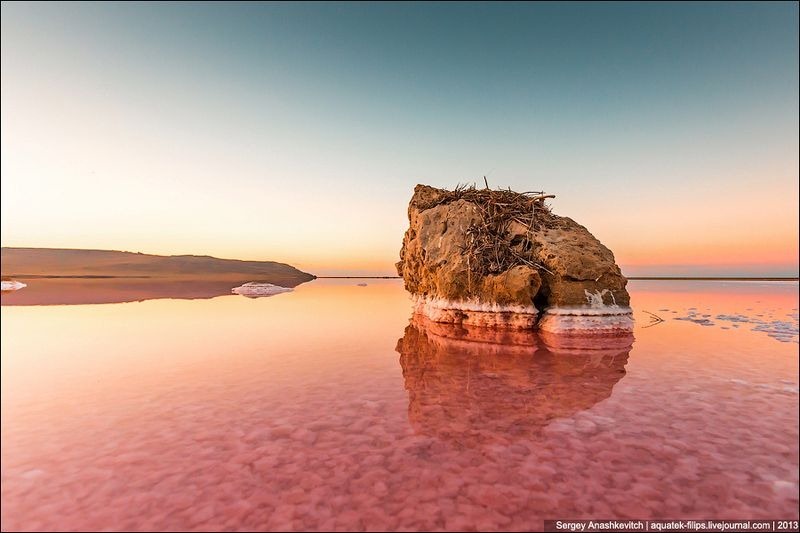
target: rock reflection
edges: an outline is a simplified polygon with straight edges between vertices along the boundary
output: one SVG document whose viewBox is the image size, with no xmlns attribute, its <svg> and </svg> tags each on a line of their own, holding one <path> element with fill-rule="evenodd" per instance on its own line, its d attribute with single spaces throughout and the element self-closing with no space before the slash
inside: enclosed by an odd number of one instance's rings
<svg viewBox="0 0 800 533">
<path fill-rule="evenodd" d="M 409 396 L 409 419 L 417 432 L 443 439 L 462 447 L 495 442 L 505 443 L 532 436 L 554 419 L 573 415 L 609 397 L 615 384 L 623 377 L 634 336 L 590 337 L 541 335 L 531 332 L 500 332 L 485 328 L 467 328 L 459 325 L 436 323 L 415 315 L 397 345 L 406 389 Z"/>
</svg>

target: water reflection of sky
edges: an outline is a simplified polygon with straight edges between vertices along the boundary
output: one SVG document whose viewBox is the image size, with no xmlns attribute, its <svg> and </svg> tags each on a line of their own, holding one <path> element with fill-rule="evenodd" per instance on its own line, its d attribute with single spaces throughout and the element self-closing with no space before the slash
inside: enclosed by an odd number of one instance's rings
<svg viewBox="0 0 800 533">
<path fill-rule="evenodd" d="M 798 285 L 797 281 L 777 282 L 745 281 L 741 282 L 709 281 L 685 282 L 681 283 L 658 281 L 642 282 L 631 282 L 633 287 L 642 287 L 657 292 L 667 287 L 671 291 L 686 294 L 687 298 L 681 304 L 672 307 L 664 306 L 653 310 L 656 316 L 665 320 L 684 321 L 707 327 L 717 327 L 723 330 L 744 328 L 752 331 L 761 332 L 778 341 L 798 343 L 798 330 L 800 326 L 797 297 Z"/>
<path fill-rule="evenodd" d="M 649 311 L 663 317 L 694 306 L 699 314 L 756 316 L 797 312 L 797 285 L 724 287 L 672 282 L 630 282 L 637 323 L 633 345 L 591 346 L 569 339 L 538 336 L 506 337 L 409 322 L 410 302 L 399 281 L 317 280 L 275 298 L 249 299 L 233 295 L 201 300 L 162 299 L 122 304 L 55 306 L 2 306 L 2 520 L 4 529 L 466 529 L 537 529 L 551 516 L 632 518 L 797 517 L 798 467 L 798 357 L 796 347 L 747 328 L 702 327 L 688 321 L 668 319 L 649 328 Z"/>
</svg>

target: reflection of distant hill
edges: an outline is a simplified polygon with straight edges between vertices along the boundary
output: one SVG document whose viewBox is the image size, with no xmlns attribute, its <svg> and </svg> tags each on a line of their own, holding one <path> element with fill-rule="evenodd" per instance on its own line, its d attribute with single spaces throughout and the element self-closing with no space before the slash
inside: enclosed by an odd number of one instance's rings
<svg viewBox="0 0 800 533">
<path fill-rule="evenodd" d="M 192 255 L 176 256 L 163 256 L 116 251 L 65 249 L 25 248 L 4 248 L 2 250 L 2 277 L 20 279 L 55 276 L 94 276 L 170 278 L 174 279 L 197 280 L 233 281 L 238 282 L 261 281 L 289 287 L 314 279 L 313 275 L 301 271 L 289 265 L 270 261 L 244 261 Z"/>
<path fill-rule="evenodd" d="M 491 330 L 433 323 L 415 316 L 397 345 L 405 383 L 409 396 L 409 420 L 419 432 L 466 445 L 528 437 L 556 418 L 569 416 L 591 407 L 610 396 L 613 387 L 624 375 L 633 336 L 615 337 L 607 343 L 597 338 L 571 338 L 563 351 L 553 339 L 544 339 L 533 333 L 518 332 L 494 342 Z"/>
<path fill-rule="evenodd" d="M 226 281 L 185 280 L 177 279 L 135 279 L 131 278 L 87 279 L 76 278 L 66 279 L 53 279 L 41 278 L 27 281 L 28 286 L 17 291 L 1 293 L 2 305 L 56 305 L 118 303 L 164 298 L 187 299 L 209 298 L 231 294 L 231 288 L 237 286 L 238 282 Z"/>
<path fill-rule="evenodd" d="M 117 251 L 23 248 L 2 248 L 2 278 L 22 280 L 28 285 L 22 290 L 2 293 L 2 305 L 41 305 L 127 302 L 158 298 L 208 298 L 231 293 L 231 289 L 243 283 L 255 281 L 270 283 L 284 287 L 294 287 L 315 277 L 289 265 L 268 261 L 245 261 L 222 259 L 205 256 L 160 256 Z"/>
</svg>

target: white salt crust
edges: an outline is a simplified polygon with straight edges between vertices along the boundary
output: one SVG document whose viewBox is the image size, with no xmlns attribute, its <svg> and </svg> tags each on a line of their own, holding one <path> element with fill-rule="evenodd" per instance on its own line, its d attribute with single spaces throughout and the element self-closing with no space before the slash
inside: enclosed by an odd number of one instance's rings
<svg viewBox="0 0 800 533">
<path fill-rule="evenodd" d="M 13 291 L 21 289 L 27 286 L 26 284 L 18 281 L 2 281 L 0 284 L 0 290 L 5 291 Z"/>
<path fill-rule="evenodd" d="M 267 296 L 291 291 L 294 289 L 279 286 L 267 283 L 250 282 L 231 289 L 232 293 L 250 297 Z"/>
<path fill-rule="evenodd" d="M 538 312 L 534 306 L 502 305 L 469 300 L 456 301 L 415 295 L 412 298 L 414 312 L 423 316 L 434 322 L 459 324 L 483 327 L 499 327 L 517 329 L 531 329 L 537 326 Z M 603 334 L 621 332 L 631 332 L 633 328 L 632 308 L 613 305 L 605 306 L 594 303 L 586 306 L 548 308 L 538 322 L 539 330 L 557 333 L 582 332 Z"/>
<path fill-rule="evenodd" d="M 550 307 L 545 310 L 546 314 L 562 316 L 601 316 L 624 315 L 629 315 L 633 313 L 631 307 L 621 306 L 589 307 L 579 306 L 570 306 L 568 307 Z"/>
<path fill-rule="evenodd" d="M 571 333 L 578 332 L 590 334 L 607 334 L 632 332 L 634 325 L 631 307 L 626 307 L 609 306 L 604 308 L 593 307 L 547 308 L 538 324 L 539 330 L 554 333 Z"/>
<path fill-rule="evenodd" d="M 438 298 L 428 298 L 424 296 L 414 295 L 412 299 L 414 312 L 422 315 L 435 322 L 449 323 L 483 327 L 501 327 L 517 329 L 527 329 L 535 327 L 538 311 L 534 306 L 508 305 L 501 305 L 494 303 L 487 303 L 471 300 L 454 301 Z"/>
</svg>

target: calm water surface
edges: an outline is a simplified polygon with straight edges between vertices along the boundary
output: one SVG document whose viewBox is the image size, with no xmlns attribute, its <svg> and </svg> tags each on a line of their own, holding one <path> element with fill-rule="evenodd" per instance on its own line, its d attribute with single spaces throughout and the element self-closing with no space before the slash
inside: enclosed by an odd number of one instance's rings
<svg viewBox="0 0 800 533">
<path fill-rule="evenodd" d="M 798 518 L 798 283 L 630 282 L 637 326 L 633 337 L 589 342 L 521 334 L 504 336 L 410 320 L 410 302 L 399 281 L 317 280 L 288 293 L 259 299 L 231 296 L 192 300 L 164 299 L 112 304 L 2 307 L 2 530 L 133 530 L 540 529 L 545 518 Z M 14 296 L 3 295 L 3 304 L 15 303 Z"/>
</svg>

